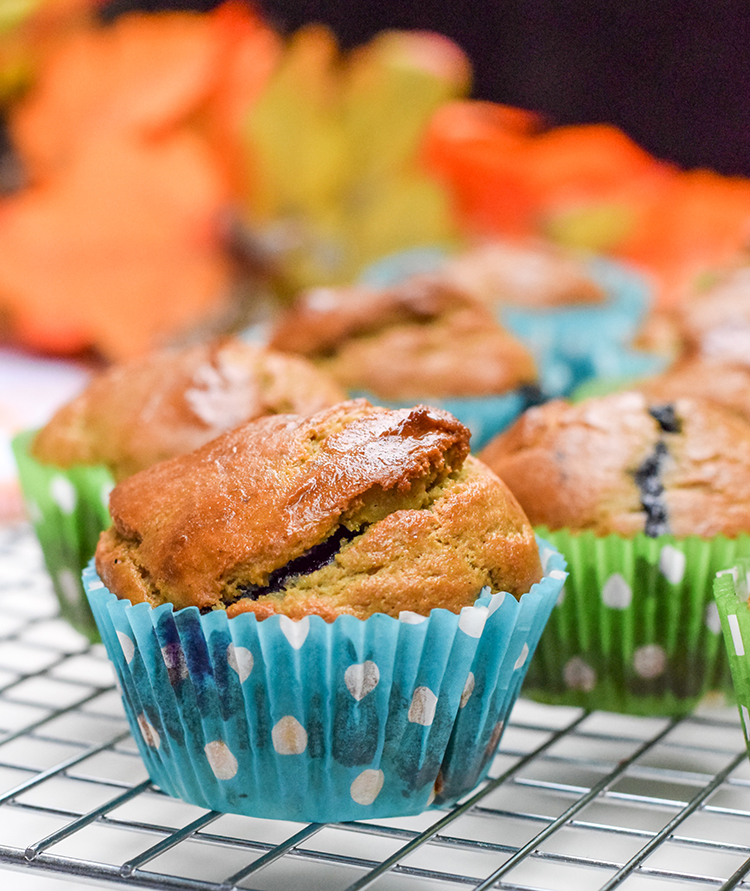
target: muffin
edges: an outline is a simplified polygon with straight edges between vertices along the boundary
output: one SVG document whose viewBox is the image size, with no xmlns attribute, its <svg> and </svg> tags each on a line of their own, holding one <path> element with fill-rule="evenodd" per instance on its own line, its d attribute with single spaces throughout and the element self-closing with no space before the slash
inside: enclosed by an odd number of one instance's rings
<svg viewBox="0 0 750 891">
<path fill-rule="evenodd" d="M 231 339 L 223 339 L 215 342 L 160 352 L 105 370 L 76 398 L 61 408 L 41 431 L 21 434 L 13 444 L 22 488 L 65 618 L 94 640 L 97 632 L 80 583 L 80 572 L 92 556 L 100 531 L 110 523 L 106 502 L 112 483 L 156 462 L 192 450 L 242 422 L 252 418 L 291 411 L 310 413 L 341 400 L 343 393 L 335 383 L 304 360 Z"/>
<path fill-rule="evenodd" d="M 692 396 L 710 400 L 718 403 L 750 420 L 750 365 L 734 362 L 708 361 L 699 356 L 693 356 L 679 360 L 661 374 L 639 382 L 637 388 L 652 403 L 669 403 L 679 398 Z"/>
<path fill-rule="evenodd" d="M 508 305 L 535 309 L 605 303 L 607 291 L 588 271 L 581 258 L 550 242 L 515 242 L 507 240 L 494 240 L 482 243 L 465 251 L 446 262 L 442 272 L 448 282 L 473 294 L 491 307 Z"/>
<path fill-rule="evenodd" d="M 364 272 L 362 280 L 369 288 L 398 286 L 421 273 L 437 278 L 447 288 L 463 291 L 488 308 L 502 326 L 510 331 L 530 350 L 537 364 L 540 388 L 547 397 L 567 395 L 585 381 L 595 378 L 622 379 L 658 372 L 665 364 L 665 358 L 632 347 L 651 301 L 651 287 L 642 275 L 626 266 L 596 257 L 583 258 L 544 242 L 514 242 L 497 240 L 483 243 L 450 257 L 438 249 L 414 250 L 384 258 Z"/>
<path fill-rule="evenodd" d="M 111 496 L 113 526 L 102 534 L 93 566 L 83 575 L 102 637 L 118 673 L 131 726 L 153 778 L 165 791 L 205 807 L 284 819 L 331 821 L 417 813 L 433 801 L 451 802 L 472 788 L 486 772 L 535 645 L 565 577 L 562 559 L 545 545 L 541 553 L 525 515 L 505 486 L 468 452 L 469 431 L 448 413 L 424 406 L 390 411 L 354 399 L 307 418 L 291 415 L 262 419 L 236 428 L 191 454 L 158 464 L 118 484 Z"/>
<path fill-rule="evenodd" d="M 537 382 L 536 366 L 530 353 L 517 339 L 496 322 L 490 310 L 466 292 L 447 284 L 439 276 L 416 276 L 390 288 L 319 288 L 303 293 L 275 327 L 270 340 L 271 347 L 304 355 L 333 377 L 353 395 L 366 395 L 395 407 L 420 400 L 445 407 L 470 426 L 476 445 L 498 432 L 526 405 L 527 388 Z"/>
<path fill-rule="evenodd" d="M 488 446 L 480 456 L 507 483 L 534 524 L 546 530 L 572 566 L 572 580 L 552 619 L 529 680 L 531 694 L 547 700 L 622 711 L 673 714 L 689 711 L 701 696 L 712 690 L 731 692 L 726 661 L 718 641 L 718 626 L 710 595 L 713 573 L 748 549 L 750 524 L 750 423 L 735 413 L 707 400 L 684 398 L 671 403 L 650 403 L 642 393 L 624 392 L 571 405 L 558 401 L 528 411 L 514 426 Z"/>
</svg>

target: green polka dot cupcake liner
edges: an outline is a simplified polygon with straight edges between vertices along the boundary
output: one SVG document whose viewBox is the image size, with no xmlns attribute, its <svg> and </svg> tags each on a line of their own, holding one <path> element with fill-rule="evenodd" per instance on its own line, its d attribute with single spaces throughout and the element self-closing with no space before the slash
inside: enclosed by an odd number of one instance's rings
<svg viewBox="0 0 750 891">
<path fill-rule="evenodd" d="M 99 641 L 98 631 L 81 582 L 81 573 L 93 555 L 100 533 L 111 524 L 107 502 L 114 483 L 108 470 L 100 466 L 79 466 L 63 470 L 37 461 L 29 454 L 35 431 L 25 431 L 15 437 L 12 444 L 21 488 L 28 515 L 40 544 L 62 615 L 73 627 L 92 641 Z"/>
<path fill-rule="evenodd" d="M 713 576 L 740 556 L 750 555 L 750 535 L 705 540 L 696 536 L 684 538 L 664 535 L 653 538 L 640 533 L 630 540 L 617 535 L 598 537 L 594 533 L 538 530 L 566 557 L 571 573 L 554 608 L 527 676 L 525 695 L 542 702 L 634 714 L 675 716 L 690 713 L 705 696 L 734 701 L 729 663 L 721 638 L 719 615 L 712 594 Z"/>
<path fill-rule="evenodd" d="M 735 694 L 743 730 L 750 755 L 750 605 L 748 600 L 750 593 L 750 558 L 737 561 L 733 567 L 718 571 L 714 580 L 713 589 L 734 687 Z"/>
<path fill-rule="evenodd" d="M 565 561 L 555 549 L 541 543 L 545 577 L 519 599 L 485 589 L 474 604 L 457 614 L 437 608 L 427 616 L 406 612 L 396 618 L 377 613 L 364 621 L 344 614 L 329 624 L 316 615 L 297 621 L 278 615 L 258 621 L 252 612 L 228 619 L 224 610 L 202 614 L 194 607 L 174 611 L 172 605 L 131 604 L 108 591 L 90 565 L 82 577 L 104 644 L 115 669 L 130 727 L 152 780 L 166 793 L 205 808 L 258 817 L 317 822 L 334 822 L 417 814 L 429 806 L 451 805 L 485 777 L 543 629 L 566 578 Z"/>
</svg>

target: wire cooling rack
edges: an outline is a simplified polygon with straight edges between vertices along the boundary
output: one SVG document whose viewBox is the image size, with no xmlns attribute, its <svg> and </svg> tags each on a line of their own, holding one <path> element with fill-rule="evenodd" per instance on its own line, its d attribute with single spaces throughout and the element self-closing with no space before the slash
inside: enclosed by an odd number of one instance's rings
<svg viewBox="0 0 750 891">
<path fill-rule="evenodd" d="M 0 530 L 0 888 L 12 888 L 21 871 L 110 887 L 228 891 L 234 889 L 333 891 L 489 888 L 661 891 L 681 885 L 696 888 L 750 888 L 750 768 L 736 710 L 707 708 L 682 720 L 638 718 L 537 705 L 523 700 L 517 704 L 492 767 L 489 781 L 452 811 L 430 811 L 418 817 L 332 825 L 269 821 L 209 812 L 167 797 L 150 783 L 128 730 L 103 648 L 90 645 L 60 621 L 37 546 L 27 527 Z"/>
</svg>

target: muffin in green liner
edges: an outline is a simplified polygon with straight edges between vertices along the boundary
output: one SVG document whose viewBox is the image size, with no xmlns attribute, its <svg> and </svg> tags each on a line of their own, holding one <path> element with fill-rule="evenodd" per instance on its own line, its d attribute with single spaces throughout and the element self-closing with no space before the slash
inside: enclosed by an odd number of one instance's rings
<svg viewBox="0 0 750 891">
<path fill-rule="evenodd" d="M 711 401 L 682 397 L 671 403 L 658 403 L 637 392 L 622 392 L 569 404 L 557 400 L 527 411 L 515 425 L 491 443 L 480 456 L 512 490 L 533 525 L 563 552 L 571 568 L 571 581 L 553 614 L 528 679 L 528 694 L 545 701 L 642 714 L 679 715 L 690 711 L 706 693 L 731 694 L 729 668 L 719 636 L 720 630 L 711 593 L 714 573 L 750 552 L 750 425 L 744 418 Z"/>
<path fill-rule="evenodd" d="M 731 568 L 720 570 L 714 578 L 713 589 L 733 682 L 735 696 L 747 745 L 750 754 L 750 655 L 750 606 L 748 600 L 750 585 L 750 559 L 744 558 L 736 562 Z"/>
<path fill-rule="evenodd" d="M 108 497 L 114 483 L 107 467 L 78 465 L 65 470 L 40 463 L 28 451 L 37 431 L 25 431 L 15 437 L 12 444 L 22 491 L 28 514 L 41 546 L 46 566 L 51 577 L 62 615 L 77 630 L 93 642 L 99 641 L 99 634 L 81 582 L 81 572 L 94 554 L 100 532 L 109 526 Z"/>
<path fill-rule="evenodd" d="M 678 715 L 690 712 L 706 694 L 717 692 L 732 700 L 733 695 L 729 666 L 721 639 L 719 620 L 710 591 L 715 573 L 741 555 L 750 555 L 750 535 L 744 534 L 732 540 L 721 535 L 707 541 L 696 536 L 680 539 L 667 534 L 652 538 L 640 533 L 630 540 L 618 535 L 598 536 L 591 532 L 539 529 L 540 533 L 565 555 L 571 572 L 543 635 L 524 687 L 525 695 L 543 702 L 646 715 Z"/>
</svg>

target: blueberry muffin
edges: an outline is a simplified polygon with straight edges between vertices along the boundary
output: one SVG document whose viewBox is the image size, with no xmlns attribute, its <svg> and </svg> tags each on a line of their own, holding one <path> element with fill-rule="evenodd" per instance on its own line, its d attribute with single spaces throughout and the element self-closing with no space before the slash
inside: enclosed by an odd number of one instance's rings
<svg viewBox="0 0 750 891">
<path fill-rule="evenodd" d="M 283 414 L 239 426 L 192 453 L 161 463 L 121 481 L 110 497 L 114 526 L 101 536 L 94 566 L 86 568 L 83 580 L 110 659 L 115 665 L 130 726 L 153 781 L 166 792 L 203 807 L 260 817 L 322 822 L 401 816 L 457 801 L 485 777 L 541 633 L 566 576 L 560 554 L 536 541 L 524 514 L 503 484 L 468 453 L 468 430 L 449 414 L 422 406 L 390 411 L 355 399 L 306 418 Z"/>
<path fill-rule="evenodd" d="M 641 714 L 686 714 L 707 694 L 732 697 L 731 677 L 711 594 L 714 574 L 750 550 L 750 422 L 734 411 L 705 399 L 682 397 L 670 402 L 649 401 L 643 393 L 623 392 L 571 405 L 558 401 L 530 410 L 480 455 L 504 479 L 539 530 L 563 552 L 571 568 L 571 577 L 548 625 L 525 687 L 530 696 L 549 702 Z"/>
<path fill-rule="evenodd" d="M 364 618 L 378 611 L 395 617 L 405 609 L 425 615 L 436 606 L 457 612 L 473 603 L 484 586 L 519 596 L 542 577 L 532 528 L 507 488 L 480 462 L 469 456 L 469 431 L 449 414 L 426 407 L 390 411 L 356 399 L 309 417 L 281 415 L 242 425 L 192 453 L 158 464 L 117 485 L 109 499 L 114 526 L 102 535 L 96 554 L 97 571 L 109 589 L 131 601 L 226 610 L 230 616 L 249 610 L 261 618 L 278 612 L 296 619 L 314 613 L 330 621 L 342 613 Z"/>
<path fill-rule="evenodd" d="M 277 325 L 271 337 L 271 347 L 305 355 L 350 391 L 365 391 L 385 401 L 432 400 L 447 397 L 483 397 L 506 393 L 536 382 L 536 367 L 530 353 L 520 342 L 496 322 L 490 310 L 466 292 L 442 280 L 439 276 L 416 276 L 390 288 L 319 288 L 304 293 Z"/>
</svg>

